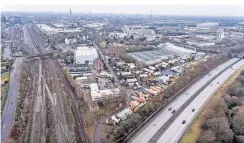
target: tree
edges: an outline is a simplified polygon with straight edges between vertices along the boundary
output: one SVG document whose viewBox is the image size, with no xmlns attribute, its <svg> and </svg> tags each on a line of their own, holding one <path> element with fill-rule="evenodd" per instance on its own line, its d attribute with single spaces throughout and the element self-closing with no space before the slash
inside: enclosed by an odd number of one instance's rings
<svg viewBox="0 0 244 143">
<path fill-rule="evenodd" d="M 230 126 L 220 126 L 219 130 L 216 132 L 216 136 L 217 140 L 221 141 L 223 143 L 231 143 L 233 142 L 233 138 L 234 134 L 233 131 L 228 127 Z"/>
<path fill-rule="evenodd" d="M 213 106 L 213 108 L 215 112 L 216 117 L 221 117 L 225 116 L 225 114 L 227 111 L 228 110 L 227 105 L 222 97 L 221 99 L 216 102 Z"/>
<path fill-rule="evenodd" d="M 242 114 L 237 114 L 239 113 L 235 114 L 232 121 L 232 125 L 234 133 L 238 135 L 244 135 L 244 115 Z"/>
<path fill-rule="evenodd" d="M 242 75 L 240 75 L 237 79 L 237 81 L 241 82 L 242 86 L 244 83 L 244 76 Z"/>
<path fill-rule="evenodd" d="M 201 134 L 197 141 L 197 143 L 207 143 L 214 142 L 216 138 L 216 136 L 214 132 L 210 130 L 206 130 L 208 131 L 203 132 L 202 136 Z"/>
<path fill-rule="evenodd" d="M 240 83 L 236 83 L 232 85 L 229 87 L 229 93 L 234 96 L 238 95 L 237 94 L 237 90 L 240 86 Z"/>
<path fill-rule="evenodd" d="M 242 76 L 244 76 L 244 70 L 242 70 L 241 73 Z"/>
<path fill-rule="evenodd" d="M 7 79 L 6 81 L 4 81 L 5 86 L 7 83 L 8 85 L 8 83 Z"/>
<path fill-rule="evenodd" d="M 234 142 L 237 143 L 244 143 L 244 135 L 239 135 L 241 136 L 235 136 Z"/>
<path fill-rule="evenodd" d="M 237 106 L 240 106 L 241 104 L 241 100 L 237 97 L 234 96 L 232 97 L 228 95 L 225 95 L 224 98 L 225 102 L 226 102 L 229 109 L 231 109 Z"/>
<path fill-rule="evenodd" d="M 216 118 L 212 118 L 214 119 L 209 119 L 205 121 L 205 122 L 202 126 L 203 129 L 206 130 L 210 130 L 215 131 L 220 127 L 219 120 Z"/>
<path fill-rule="evenodd" d="M 238 95 L 236 96 L 242 96 L 243 98 L 244 94 L 244 88 L 237 88 L 236 94 Z"/>
<path fill-rule="evenodd" d="M 209 110 L 204 116 L 206 120 L 209 119 L 216 117 L 215 116 L 215 111 L 213 110 Z"/>
</svg>

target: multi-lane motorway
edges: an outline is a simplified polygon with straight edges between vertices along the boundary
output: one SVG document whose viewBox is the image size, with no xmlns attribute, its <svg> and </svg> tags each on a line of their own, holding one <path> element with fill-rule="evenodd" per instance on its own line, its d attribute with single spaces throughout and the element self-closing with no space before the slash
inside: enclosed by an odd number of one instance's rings
<svg viewBox="0 0 244 143">
<path fill-rule="evenodd" d="M 243 66 L 244 66 L 244 60 L 241 60 L 235 64 L 230 68 L 229 68 L 216 78 L 192 101 L 180 114 L 174 121 L 170 126 L 159 139 L 156 143 L 177 143 L 180 139 L 181 137 L 190 125 L 191 123 L 197 115 L 206 104 L 211 98 L 212 96 L 228 78 L 232 75 L 239 69 Z M 185 121 L 185 123 L 184 124 L 181 122 Z M 193 109 L 195 110 L 193 113 Z"/>
<path fill-rule="evenodd" d="M 6 102 L 4 108 L 1 120 L 1 128 L 2 126 L 1 133 L 1 142 L 4 143 L 7 141 L 8 137 L 11 127 L 15 112 L 17 102 L 16 102 L 19 91 L 20 78 L 20 74 L 22 58 L 16 58 L 15 62 L 13 66 L 13 71 L 11 72 L 10 79 L 8 94 Z"/>
<path fill-rule="evenodd" d="M 186 102 L 198 91 L 207 83 L 213 79 L 214 77 L 220 73 L 227 67 L 238 61 L 238 60 L 239 59 L 236 58 L 229 60 L 211 71 L 200 79 L 186 90 L 178 96 L 175 100 L 170 103 L 162 110 L 155 116 L 143 127 L 128 141 L 131 143 L 146 143 L 150 141 L 158 131 L 164 129 L 162 128 L 167 128 L 166 123 L 175 115 L 171 113 L 174 109 L 177 112 L 184 104 Z M 169 108 L 173 108 L 170 110 L 169 112 Z"/>
</svg>

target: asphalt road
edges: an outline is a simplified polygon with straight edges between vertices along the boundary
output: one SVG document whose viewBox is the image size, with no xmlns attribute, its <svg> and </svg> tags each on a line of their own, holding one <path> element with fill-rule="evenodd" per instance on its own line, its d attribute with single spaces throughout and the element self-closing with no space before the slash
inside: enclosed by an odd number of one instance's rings
<svg viewBox="0 0 244 143">
<path fill-rule="evenodd" d="M 205 107 L 206 103 L 210 100 L 212 96 L 221 86 L 221 85 L 225 83 L 225 81 L 239 69 L 243 66 L 244 66 L 244 60 L 241 60 L 233 66 L 232 65 L 233 69 L 231 68 L 230 68 L 225 71 L 214 80 L 197 96 L 183 111 L 174 121 L 170 126 L 159 139 L 157 142 L 158 143 L 177 143 L 190 125 L 191 123 L 201 110 Z M 183 119 L 184 120 L 187 122 L 184 124 L 182 124 Z M 192 113 L 192 109 L 195 109 L 194 113 L 193 111 Z"/>
<path fill-rule="evenodd" d="M 10 46 L 11 45 L 7 45 L 6 49 L 5 47 L 4 50 L 3 57 L 5 58 L 12 59 L 11 55 Z"/>
<path fill-rule="evenodd" d="M 154 117 L 132 137 L 128 142 L 131 143 L 147 143 L 158 131 L 161 127 L 163 127 L 166 122 L 171 118 L 173 114 L 171 112 L 172 110 L 176 110 L 176 111 L 181 108 L 182 105 L 189 99 L 203 86 L 215 76 L 228 66 L 237 61 L 239 59 L 235 58 L 234 58 L 220 65 L 216 68 L 211 71 L 206 75 L 204 76 L 182 93 L 173 101 L 170 103 Z M 167 110 L 171 107 L 172 108 L 171 111 L 169 111 Z"/>
<path fill-rule="evenodd" d="M 109 64 L 107 59 L 106 59 L 104 55 L 97 45 L 95 43 L 95 48 L 96 48 L 99 54 L 104 62 L 106 66 L 109 70 L 111 73 L 111 75 L 112 73 L 115 80 L 115 81 L 119 86 L 120 84 L 120 83 L 116 73 L 115 73 Z"/>
<path fill-rule="evenodd" d="M 15 111 L 17 103 L 17 97 L 19 92 L 20 78 L 20 74 L 22 58 L 16 58 L 16 59 L 13 66 L 14 68 L 10 75 L 10 80 L 8 94 L 6 102 L 4 108 L 1 120 L 1 143 L 5 143 L 7 141 L 9 133 L 11 128 L 12 122 L 14 118 Z"/>
<path fill-rule="evenodd" d="M 111 114 L 111 115 L 104 116 L 99 119 L 98 123 L 94 132 L 93 141 L 95 143 L 101 143 L 101 131 L 102 125 L 106 120 L 106 119 L 110 118 L 110 117 L 115 114 Z M 106 66 L 109 70 L 113 76 L 115 80 L 115 81 L 119 86 L 120 88 L 121 86 L 121 85 L 118 78 L 116 73 L 113 70 L 109 64 L 107 59 L 106 59 L 104 55 L 97 45 L 95 43 L 95 48 L 97 49 L 98 53 L 99 54 L 101 58 L 104 62 Z M 125 89 L 126 99 L 126 107 L 128 107 L 130 103 L 131 99 L 131 94 L 132 90 L 130 89 Z"/>
</svg>

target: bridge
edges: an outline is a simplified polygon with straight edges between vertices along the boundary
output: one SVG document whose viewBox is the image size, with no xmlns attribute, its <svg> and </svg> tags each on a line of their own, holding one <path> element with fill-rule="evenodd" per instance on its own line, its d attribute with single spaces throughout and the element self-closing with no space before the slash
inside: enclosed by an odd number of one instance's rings
<svg viewBox="0 0 244 143">
<path fill-rule="evenodd" d="M 53 55 L 53 53 L 45 53 L 43 54 L 39 54 L 33 55 L 26 57 L 29 59 L 39 57 L 43 58 L 46 57 L 52 57 Z"/>
</svg>

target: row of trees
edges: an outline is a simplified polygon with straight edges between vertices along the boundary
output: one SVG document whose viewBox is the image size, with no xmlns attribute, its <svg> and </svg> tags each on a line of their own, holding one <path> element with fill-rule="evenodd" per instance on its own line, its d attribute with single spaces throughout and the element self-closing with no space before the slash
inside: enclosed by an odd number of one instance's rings
<svg viewBox="0 0 244 143">
<path fill-rule="evenodd" d="M 167 99 L 171 97 L 181 90 L 183 88 L 192 81 L 201 75 L 202 75 L 213 69 L 219 65 L 220 64 L 228 60 L 229 58 L 228 54 L 221 54 L 206 60 L 208 61 L 203 61 L 201 62 L 195 66 L 190 70 L 186 70 L 181 77 L 178 78 L 173 85 L 167 88 L 160 97 L 164 102 L 164 99 Z"/>
<path fill-rule="evenodd" d="M 243 99 L 244 80 L 244 70 L 243 70 L 238 78 L 236 79 L 235 84 L 231 85 L 228 90 L 226 94 L 227 95 L 222 96 L 219 101 L 215 102 L 212 107 L 211 110 L 204 115 L 205 121 L 201 128 L 201 134 L 197 141 L 199 143 L 215 142 L 226 143 L 233 143 L 231 142 L 239 143 L 243 143 L 244 141 L 244 108 L 243 104 L 244 98 Z"/>
<path fill-rule="evenodd" d="M 29 119 L 31 115 L 30 114 L 31 109 L 27 107 L 30 105 L 26 102 L 27 97 L 28 98 L 30 98 L 29 95 L 31 94 L 31 90 L 32 82 L 30 78 L 30 76 L 33 76 L 31 72 L 30 65 L 29 63 L 25 62 L 23 62 L 21 66 L 20 77 L 20 83 L 19 96 L 17 101 L 16 114 L 15 114 L 13 126 L 10 133 L 10 137 L 16 141 L 17 142 L 22 142 L 24 138 L 24 136 L 26 136 L 25 132 L 23 132 L 26 128 L 28 123 L 28 119 Z"/>
<path fill-rule="evenodd" d="M 148 101 L 143 107 L 139 109 L 137 113 L 133 114 L 130 116 L 129 116 L 127 120 L 121 122 L 120 125 L 115 128 L 112 133 L 113 135 L 113 141 L 118 142 L 122 142 L 129 134 L 130 133 L 138 126 L 153 112 L 159 107 L 159 104 L 153 104 L 155 103 Z"/>
</svg>

